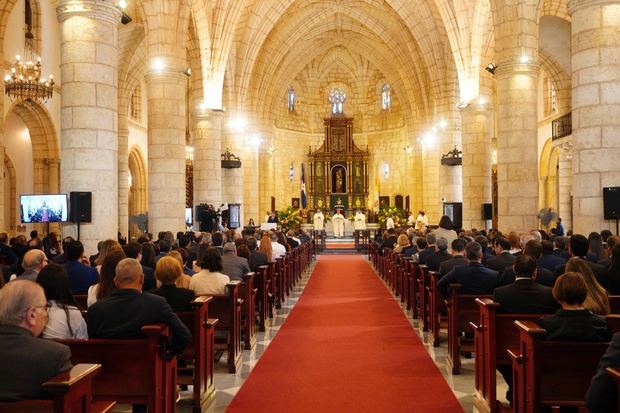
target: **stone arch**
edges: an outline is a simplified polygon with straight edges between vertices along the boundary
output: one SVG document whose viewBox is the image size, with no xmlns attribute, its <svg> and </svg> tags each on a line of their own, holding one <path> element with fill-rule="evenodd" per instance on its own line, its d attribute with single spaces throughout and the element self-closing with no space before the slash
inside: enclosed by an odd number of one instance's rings
<svg viewBox="0 0 620 413">
<path fill-rule="evenodd" d="M 560 149 L 553 145 L 552 138 L 549 138 L 545 143 L 541 152 L 539 163 L 539 178 L 540 182 L 539 189 L 539 208 L 552 208 L 556 213 L 559 209 L 559 188 L 558 173 L 560 154 Z"/>
<path fill-rule="evenodd" d="M 40 103 L 28 100 L 14 103 L 7 113 L 7 117 L 13 112 L 20 118 L 29 130 L 30 138 L 32 143 L 33 165 L 34 169 L 33 174 L 33 190 L 38 193 L 50 192 L 53 193 L 59 192 L 60 188 L 59 184 L 60 164 L 59 141 L 52 119 L 47 109 Z"/>
<path fill-rule="evenodd" d="M 7 22 L 10 15 L 17 1 L 18 0 L 6 0 L 0 3 L 0 39 L 4 39 L 6 36 Z M 3 46 L 3 42 L 0 42 L 0 55 L 4 54 Z"/>
<path fill-rule="evenodd" d="M 140 148 L 136 145 L 133 145 L 129 153 L 128 162 L 128 167 L 131 178 L 131 183 L 129 187 L 129 198 L 128 203 L 129 217 L 140 214 L 146 213 L 148 204 L 147 191 L 148 186 L 147 181 L 147 170 L 144 156 Z M 140 233 L 136 225 L 130 225 L 130 235 L 135 236 Z"/>
<path fill-rule="evenodd" d="M 8 185 L 9 201 L 8 205 L 4 203 L 5 210 L 3 218 L 5 225 L 5 229 L 12 235 L 14 236 L 17 222 L 17 213 L 16 175 L 16 171 L 13 163 L 9 156 L 5 152 L 4 157 L 4 167 L 9 175 L 5 177 L 4 185 L 5 185 L 4 191 L 6 191 Z M 4 192 L 5 200 L 6 198 L 6 192 Z"/>
</svg>

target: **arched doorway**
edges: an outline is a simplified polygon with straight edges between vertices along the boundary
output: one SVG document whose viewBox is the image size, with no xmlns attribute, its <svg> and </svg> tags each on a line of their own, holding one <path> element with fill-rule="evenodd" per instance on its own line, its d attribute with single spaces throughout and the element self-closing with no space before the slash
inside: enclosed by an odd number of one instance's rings
<svg viewBox="0 0 620 413">
<path fill-rule="evenodd" d="M 148 204 L 147 191 L 147 175 L 146 164 L 144 161 L 144 157 L 139 147 L 134 145 L 131 149 L 128 160 L 129 178 L 129 194 L 128 198 L 129 226 L 130 238 L 138 237 L 142 232 L 136 224 L 132 223 L 131 218 L 137 215 L 146 213 Z"/>
</svg>

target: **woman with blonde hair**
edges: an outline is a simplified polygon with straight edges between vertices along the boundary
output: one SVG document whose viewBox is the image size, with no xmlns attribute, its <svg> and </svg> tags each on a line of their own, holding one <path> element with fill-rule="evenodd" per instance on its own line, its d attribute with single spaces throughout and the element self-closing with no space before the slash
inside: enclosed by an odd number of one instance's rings
<svg viewBox="0 0 620 413">
<path fill-rule="evenodd" d="M 394 248 L 393 252 L 398 253 L 402 253 L 403 249 L 404 249 L 410 246 L 409 237 L 405 234 L 403 233 L 398 236 L 396 244 Z"/>
<path fill-rule="evenodd" d="M 164 297 L 175 312 L 188 311 L 192 311 L 191 301 L 196 297 L 194 291 L 186 288 L 178 287 L 175 283 L 184 276 L 182 267 L 177 258 L 170 255 L 162 257 L 158 260 L 155 271 L 155 275 L 157 279 L 162 285 L 158 288 L 148 292 Z"/>
<path fill-rule="evenodd" d="M 184 288 L 188 289 L 191 280 L 190 276 L 186 274 L 182 274 L 182 276 L 176 279 L 175 283 L 178 288 Z M 184 264 L 182 255 L 179 251 L 173 250 L 166 255 L 173 258 L 180 264 L 182 269 Z M 159 277 L 158 279 L 158 287 L 160 286 Z M 158 266 L 159 260 L 156 266 Z"/>
<path fill-rule="evenodd" d="M 87 306 L 89 307 L 98 301 L 110 295 L 117 288 L 114 280 L 116 267 L 119 262 L 127 256 L 122 249 L 119 250 L 113 249 L 108 251 L 99 269 L 99 278 L 97 283 L 88 288 Z"/>
<path fill-rule="evenodd" d="M 585 281 L 587 287 L 588 293 L 584 302 L 583 307 L 595 314 L 605 315 L 610 313 L 610 305 L 606 290 L 599 284 L 590 267 L 586 261 L 577 257 L 573 257 L 568 260 L 565 271 L 568 272 L 575 272 L 581 274 Z"/>
<path fill-rule="evenodd" d="M 261 239 L 259 246 L 259 252 L 266 254 L 267 257 L 269 262 L 273 262 L 273 250 L 270 238 L 268 235 L 264 235 Z"/>
</svg>

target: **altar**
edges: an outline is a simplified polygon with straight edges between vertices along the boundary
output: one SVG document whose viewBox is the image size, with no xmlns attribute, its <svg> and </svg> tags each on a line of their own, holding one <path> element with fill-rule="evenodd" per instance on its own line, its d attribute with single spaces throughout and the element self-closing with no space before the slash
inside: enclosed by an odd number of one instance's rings
<svg viewBox="0 0 620 413">
<path fill-rule="evenodd" d="M 321 147 L 314 151 L 309 150 L 308 154 L 310 167 L 309 192 L 309 207 L 312 212 L 318 209 L 328 210 L 332 211 L 338 209 L 345 211 L 345 216 L 355 209 L 365 209 L 368 195 L 368 164 L 369 154 L 368 149 L 362 150 L 355 145 L 352 135 L 353 123 L 353 118 L 341 116 L 334 116 L 324 119 L 325 133 L 325 139 Z"/>
</svg>

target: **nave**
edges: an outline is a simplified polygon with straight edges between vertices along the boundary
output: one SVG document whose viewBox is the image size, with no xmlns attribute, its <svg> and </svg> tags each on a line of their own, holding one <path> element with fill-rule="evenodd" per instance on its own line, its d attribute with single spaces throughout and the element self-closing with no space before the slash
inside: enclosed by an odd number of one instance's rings
<svg viewBox="0 0 620 413">
<path fill-rule="evenodd" d="M 320 255 L 316 266 L 301 281 L 278 314 L 275 323 L 264 333 L 259 333 L 255 350 L 244 352 L 242 369 L 235 375 L 228 374 L 222 361 L 214 376 L 218 395 L 208 412 L 279 411 L 285 412 L 322 411 L 409 411 L 424 412 L 428 411 L 449 412 L 471 411 L 471 393 L 473 389 L 473 363 L 465 362 L 460 377 L 453 379 L 444 367 L 445 348 L 434 348 L 430 356 L 421 341 L 421 335 L 390 294 L 363 255 Z M 180 412 L 191 411 L 183 399 L 179 406 Z"/>
</svg>

